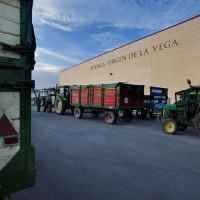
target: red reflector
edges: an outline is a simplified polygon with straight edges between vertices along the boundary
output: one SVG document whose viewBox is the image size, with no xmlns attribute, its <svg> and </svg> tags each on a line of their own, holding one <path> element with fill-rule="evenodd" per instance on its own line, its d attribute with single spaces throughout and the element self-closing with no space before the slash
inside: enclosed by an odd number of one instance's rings
<svg viewBox="0 0 200 200">
<path fill-rule="evenodd" d="M 4 140 L 4 144 L 6 145 L 10 145 L 17 144 L 19 140 L 18 136 L 14 136 L 12 137 L 5 137 Z"/>
<path fill-rule="evenodd" d="M 17 135 L 17 133 L 10 121 L 8 119 L 6 115 L 4 113 L 2 117 L 0 120 L 0 136 L 11 135 Z"/>
<path fill-rule="evenodd" d="M 4 145 L 14 145 L 19 143 L 19 138 L 18 134 L 12 124 L 9 120 L 7 116 L 4 113 L 0 120 L 0 134 L 1 138 L 3 135 L 4 139 Z"/>
</svg>

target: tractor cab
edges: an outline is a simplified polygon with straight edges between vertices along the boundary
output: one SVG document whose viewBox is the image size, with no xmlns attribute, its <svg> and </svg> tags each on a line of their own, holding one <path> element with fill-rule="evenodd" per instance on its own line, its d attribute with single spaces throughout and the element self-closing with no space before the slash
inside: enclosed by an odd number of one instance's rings
<svg viewBox="0 0 200 200">
<path fill-rule="evenodd" d="M 180 116 L 179 116 L 181 119 L 181 121 L 184 121 L 188 123 L 188 124 L 193 123 L 194 117 L 196 113 L 197 107 L 197 97 L 198 91 L 194 90 L 190 88 L 190 89 L 185 90 L 175 93 L 176 102 L 176 106 Z"/>
<path fill-rule="evenodd" d="M 188 123 L 188 124 L 192 124 L 194 123 L 194 119 L 198 110 L 199 105 L 200 101 L 200 87 L 192 87 L 186 90 L 180 91 L 176 93 L 175 92 L 176 104 L 177 110 L 179 111 L 181 120 Z"/>
<path fill-rule="evenodd" d="M 62 85 L 57 85 L 56 87 L 56 91 L 57 95 L 61 95 L 63 97 L 68 97 L 69 95 L 69 90 L 70 86 Z"/>
</svg>

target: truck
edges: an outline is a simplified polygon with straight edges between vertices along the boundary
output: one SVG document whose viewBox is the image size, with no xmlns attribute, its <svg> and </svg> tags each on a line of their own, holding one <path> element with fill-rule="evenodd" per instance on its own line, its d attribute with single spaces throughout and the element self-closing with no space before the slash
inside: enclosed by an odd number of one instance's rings
<svg viewBox="0 0 200 200">
<path fill-rule="evenodd" d="M 162 125 L 163 129 L 167 134 L 171 134 L 172 135 L 177 133 L 177 131 L 184 131 L 187 127 L 188 126 L 192 126 L 195 128 L 195 132 L 200 136 L 200 85 L 196 86 L 191 85 L 191 82 L 188 78 L 187 83 L 188 83 L 190 87 L 188 89 L 176 92 L 175 95 L 175 103 L 171 105 L 167 105 L 163 107 L 162 116 Z"/>
<path fill-rule="evenodd" d="M 35 151 L 34 147 L 31 143 L 31 89 L 34 88 L 34 82 L 31 78 L 31 74 L 35 64 L 34 53 L 36 46 L 32 21 L 32 10 L 33 0 L 0 0 L 0 199 L 2 200 L 9 199 L 10 195 L 25 188 L 34 186 L 35 182 L 36 169 L 35 166 Z"/>
<path fill-rule="evenodd" d="M 157 87 L 151 86 L 150 89 L 150 95 L 144 95 L 144 97 L 143 106 L 139 109 L 138 109 L 136 113 L 137 117 L 137 118 L 142 119 L 146 119 L 147 117 L 148 116 L 153 119 L 157 118 L 156 117 L 156 115 L 154 115 L 154 109 L 157 104 L 167 104 L 168 94 L 168 90 L 167 88 Z"/>
<path fill-rule="evenodd" d="M 113 124 L 117 121 L 117 117 L 121 117 L 123 121 L 127 122 L 131 121 L 133 117 L 132 112 L 142 106 L 143 102 L 144 92 L 144 85 L 135 85 L 123 83 L 119 82 L 119 83 L 108 84 L 90 85 L 78 85 L 80 86 L 75 85 L 70 87 L 70 104 L 74 109 L 74 116 L 79 119 L 82 118 L 84 112 L 90 112 L 92 116 L 96 118 L 99 114 L 104 113 L 104 118 L 106 123 Z"/>
</svg>

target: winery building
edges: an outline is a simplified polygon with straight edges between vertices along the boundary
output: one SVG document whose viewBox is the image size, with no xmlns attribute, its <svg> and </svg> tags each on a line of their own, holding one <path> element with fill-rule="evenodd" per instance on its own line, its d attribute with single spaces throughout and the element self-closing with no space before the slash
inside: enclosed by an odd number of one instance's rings
<svg viewBox="0 0 200 200">
<path fill-rule="evenodd" d="M 69 85 L 96 84 L 120 82 L 126 82 L 132 84 L 136 84 L 145 85 L 145 94 L 149 94 L 149 87 L 152 86 L 168 88 L 169 98 L 172 104 L 174 100 L 174 92 L 188 88 L 186 81 L 189 78 L 194 86 L 200 84 L 200 15 L 170 27 L 163 30 L 120 47 L 108 52 L 76 65 L 65 69 L 60 72 L 60 85 Z"/>
</svg>

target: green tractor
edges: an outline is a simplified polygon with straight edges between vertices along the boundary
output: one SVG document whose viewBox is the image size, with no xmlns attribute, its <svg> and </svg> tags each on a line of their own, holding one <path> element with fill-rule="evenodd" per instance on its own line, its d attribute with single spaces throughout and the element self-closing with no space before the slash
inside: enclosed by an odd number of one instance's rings
<svg viewBox="0 0 200 200">
<path fill-rule="evenodd" d="M 67 109 L 71 109 L 72 113 L 73 111 L 73 110 L 70 106 L 70 86 L 64 85 L 57 85 L 56 88 L 55 105 L 54 103 L 55 109 L 57 114 L 62 115 L 64 114 Z"/>
<path fill-rule="evenodd" d="M 185 90 L 180 91 L 175 93 L 175 104 L 171 105 L 166 105 L 163 107 L 162 120 L 163 130 L 167 133 L 173 135 L 174 133 L 175 135 L 178 130 L 180 131 L 184 131 L 187 127 L 188 126 L 194 126 L 196 132 L 200 137 L 200 86 L 193 86 L 191 85 L 191 81 L 188 79 L 187 81 L 190 86 L 190 88 Z"/>
<path fill-rule="evenodd" d="M 43 112 L 51 112 L 53 107 L 55 110 L 58 115 L 62 115 L 64 114 L 66 110 L 70 108 L 72 111 L 72 109 L 70 106 L 70 86 L 62 85 L 56 85 L 56 87 L 40 90 L 41 104 L 41 106 L 44 106 Z"/>
</svg>

